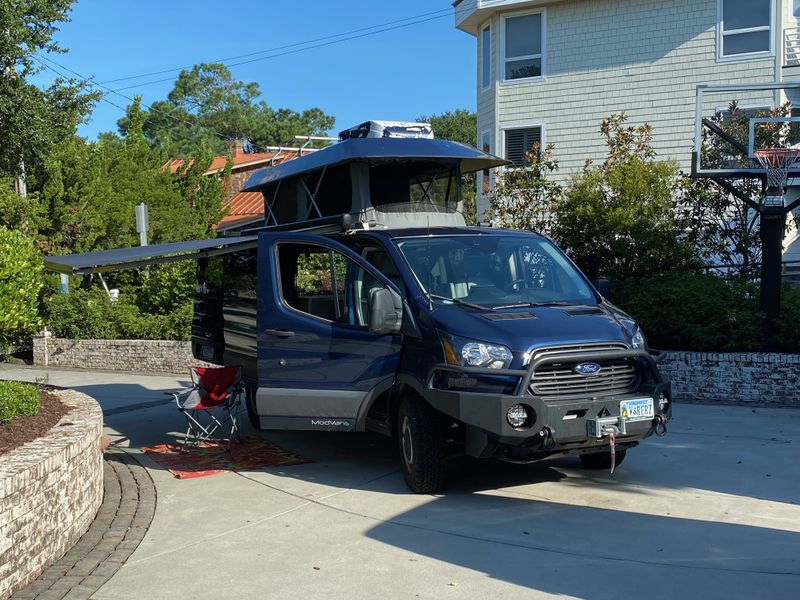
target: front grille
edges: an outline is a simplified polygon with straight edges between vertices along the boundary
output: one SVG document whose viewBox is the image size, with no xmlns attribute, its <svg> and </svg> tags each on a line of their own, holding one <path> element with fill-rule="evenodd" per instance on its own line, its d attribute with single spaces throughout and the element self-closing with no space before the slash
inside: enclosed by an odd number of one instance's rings
<svg viewBox="0 0 800 600">
<path fill-rule="evenodd" d="M 587 359 L 560 363 L 551 363 L 540 366 L 533 375 L 529 389 L 533 395 L 551 397 L 573 397 L 577 396 L 590 397 L 629 393 L 638 388 L 639 376 L 636 362 L 632 359 L 605 359 L 590 358 L 594 353 L 600 351 L 626 349 L 623 344 L 588 344 L 579 346 L 567 346 L 538 349 L 532 353 L 532 360 L 544 355 L 550 356 L 580 352 L 587 352 Z M 592 375 L 583 375 L 575 371 L 575 366 L 586 361 L 594 362 L 600 365 L 600 371 Z"/>
</svg>

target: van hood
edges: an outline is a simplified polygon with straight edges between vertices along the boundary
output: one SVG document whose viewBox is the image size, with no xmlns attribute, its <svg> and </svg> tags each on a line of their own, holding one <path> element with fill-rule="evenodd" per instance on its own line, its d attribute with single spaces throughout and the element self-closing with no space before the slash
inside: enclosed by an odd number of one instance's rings
<svg viewBox="0 0 800 600">
<path fill-rule="evenodd" d="M 580 305 L 554 306 L 481 311 L 459 306 L 437 306 L 431 314 L 436 327 L 450 334 L 478 341 L 501 344 L 510 349 L 515 355 L 526 352 L 535 347 L 570 345 L 574 343 L 605 342 L 617 342 L 630 346 L 632 336 L 636 329 L 635 321 L 611 305 L 596 305 Z"/>
</svg>

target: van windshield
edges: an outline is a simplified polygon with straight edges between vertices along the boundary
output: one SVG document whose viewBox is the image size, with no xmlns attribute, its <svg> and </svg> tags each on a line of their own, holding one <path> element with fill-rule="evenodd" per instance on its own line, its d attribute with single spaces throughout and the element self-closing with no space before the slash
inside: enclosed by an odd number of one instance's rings
<svg viewBox="0 0 800 600">
<path fill-rule="evenodd" d="M 520 234 L 496 236 L 484 235 L 464 235 L 400 238 L 393 240 L 408 263 L 424 292 L 436 300 L 493 309 L 505 307 L 530 306 L 552 304 L 597 304 L 596 296 L 579 272 L 551 242 L 537 236 Z"/>
</svg>

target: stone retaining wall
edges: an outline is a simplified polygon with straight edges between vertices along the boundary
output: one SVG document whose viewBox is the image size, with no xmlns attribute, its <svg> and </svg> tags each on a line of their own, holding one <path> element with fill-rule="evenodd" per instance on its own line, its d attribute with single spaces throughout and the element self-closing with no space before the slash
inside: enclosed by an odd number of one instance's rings
<svg viewBox="0 0 800 600">
<path fill-rule="evenodd" d="M 0 600 L 4 599 L 36 578 L 42 570 L 57 560 L 76 543 L 93 521 L 103 497 L 103 461 L 101 443 L 103 424 L 102 410 L 94 400 L 79 392 L 65 390 L 55 392 L 63 403 L 72 408 L 48 434 L 0 456 Z"/>
<path fill-rule="evenodd" d="M 662 372 L 672 378 L 674 400 L 687 402 L 745 404 L 754 404 L 781 407 L 800 407 L 800 354 L 668 352 L 666 357 L 660 365 Z"/>
<path fill-rule="evenodd" d="M 147 372 L 153 373 L 157 372 L 186 374 L 190 366 L 203 366 L 207 364 L 192 358 L 191 343 L 187 341 L 139 340 L 75 340 L 53 337 L 46 334 L 33 338 L 33 353 L 34 365 L 43 366 L 122 371 Z"/>
<path fill-rule="evenodd" d="M 800 354 L 732 353 L 668 352 L 660 368 L 673 379 L 674 400 L 688 402 L 717 402 L 800 407 Z M 185 374 L 190 366 L 201 366 L 207 364 L 192 358 L 190 342 L 133 340 L 72 340 L 40 336 L 34 339 L 34 364 L 42 366 L 147 372 L 164 372 Z"/>
</svg>

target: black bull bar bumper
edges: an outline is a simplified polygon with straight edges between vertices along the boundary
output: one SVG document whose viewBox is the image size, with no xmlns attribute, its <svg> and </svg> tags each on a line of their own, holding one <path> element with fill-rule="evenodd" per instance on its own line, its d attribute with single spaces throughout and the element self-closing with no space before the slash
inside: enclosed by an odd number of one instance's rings
<svg viewBox="0 0 800 600">
<path fill-rule="evenodd" d="M 565 353 L 537 357 L 522 370 L 469 367 L 438 363 L 427 374 L 425 396 L 434 408 L 466 425 L 466 451 L 471 456 L 489 456 L 502 446 L 515 448 L 517 456 L 561 454 L 607 446 L 608 442 L 599 432 L 598 425 L 602 419 L 603 427 L 616 423 L 618 445 L 629 446 L 654 433 L 663 434 L 671 417 L 671 382 L 662 376 L 658 368 L 658 358 L 643 350 L 614 349 Z M 637 389 L 630 393 L 607 395 L 542 396 L 533 394 L 529 389 L 538 368 L 544 365 L 633 358 L 640 374 L 648 373 L 649 377 L 639 376 Z M 502 378 L 507 381 L 516 381 L 512 393 L 488 393 L 442 387 L 441 382 L 447 380 L 446 374 L 457 375 L 456 383 L 476 378 Z M 620 414 L 622 401 L 652 397 L 655 417 L 645 420 L 629 421 Z M 524 427 L 513 427 L 507 420 L 508 409 L 519 404 L 525 406 L 531 416 Z"/>
</svg>

